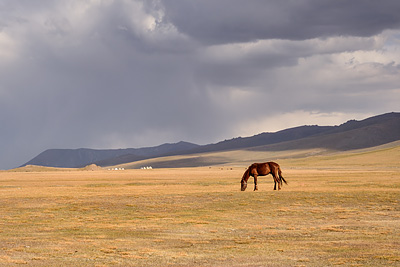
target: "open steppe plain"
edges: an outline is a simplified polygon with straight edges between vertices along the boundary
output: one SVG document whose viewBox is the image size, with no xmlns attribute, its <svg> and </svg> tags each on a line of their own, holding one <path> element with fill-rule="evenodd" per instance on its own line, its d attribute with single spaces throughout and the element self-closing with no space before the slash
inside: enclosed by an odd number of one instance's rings
<svg viewBox="0 0 400 267">
<path fill-rule="evenodd" d="M 282 191 L 273 191 L 272 176 L 259 177 L 259 191 L 252 191 L 252 179 L 246 192 L 240 192 L 240 179 L 247 165 L 202 167 L 192 168 L 112 171 L 106 170 L 65 170 L 31 167 L 15 171 L 0 171 L 0 266 L 26 265 L 31 266 L 337 266 L 400 266 L 400 185 L 399 146 L 377 150 L 340 153 L 329 155 L 277 160 L 289 185 L 283 185 Z M 265 153 L 265 161 L 270 160 Z"/>
</svg>

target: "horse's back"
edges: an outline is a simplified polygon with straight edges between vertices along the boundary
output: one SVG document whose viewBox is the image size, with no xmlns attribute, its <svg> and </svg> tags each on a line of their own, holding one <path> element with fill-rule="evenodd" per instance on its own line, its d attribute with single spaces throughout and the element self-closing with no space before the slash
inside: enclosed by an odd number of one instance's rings
<svg viewBox="0 0 400 267">
<path fill-rule="evenodd" d="M 271 171 L 270 167 L 267 161 L 263 163 L 255 163 L 250 166 L 254 169 L 252 170 L 256 170 L 257 174 L 260 175 L 266 175 L 270 173 Z"/>
<path fill-rule="evenodd" d="M 251 175 L 257 174 L 258 175 L 267 175 L 270 173 L 274 173 L 278 170 L 280 170 L 280 168 L 278 164 L 274 162 L 270 161 L 272 162 L 256 163 L 252 163 L 254 164 L 250 165 L 248 169 L 249 169 Z"/>
</svg>

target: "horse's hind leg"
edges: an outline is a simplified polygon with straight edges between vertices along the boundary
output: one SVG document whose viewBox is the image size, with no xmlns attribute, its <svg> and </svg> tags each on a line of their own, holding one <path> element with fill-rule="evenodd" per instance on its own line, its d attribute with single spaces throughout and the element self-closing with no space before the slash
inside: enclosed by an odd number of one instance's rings
<svg viewBox="0 0 400 267">
<path fill-rule="evenodd" d="M 275 180 L 275 185 L 274 190 L 276 190 L 276 184 L 278 184 L 278 190 L 281 190 L 281 184 L 280 179 L 278 179 L 279 177 L 276 172 L 274 175 L 273 173 L 274 182 Z"/>
<path fill-rule="evenodd" d="M 280 175 L 279 174 L 278 172 L 277 174 L 277 178 L 280 184 L 280 187 L 284 186 L 283 185 L 283 183 Z"/>
<path fill-rule="evenodd" d="M 280 190 L 279 181 L 278 179 L 277 181 L 276 175 L 273 173 L 271 173 L 273 177 L 274 181 L 274 190 L 276 190 L 277 182 L 278 184 L 278 190 Z"/>
</svg>

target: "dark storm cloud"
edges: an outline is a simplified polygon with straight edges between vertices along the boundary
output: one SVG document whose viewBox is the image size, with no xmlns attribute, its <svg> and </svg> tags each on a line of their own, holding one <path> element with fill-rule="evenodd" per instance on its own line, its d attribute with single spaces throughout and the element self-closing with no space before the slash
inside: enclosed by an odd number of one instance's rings
<svg viewBox="0 0 400 267">
<path fill-rule="evenodd" d="M 39 1 L 5 0 L 0 3 L 0 168 L 10 168 L 24 163 L 47 148 L 77 148 L 81 147 L 102 148 L 139 147 L 183 140 L 200 143 L 209 143 L 236 136 L 276 130 L 304 123 L 334 123 L 356 116 L 364 117 L 381 112 L 393 111 L 399 100 L 399 4 L 395 1 L 242 1 L 233 0 L 205 1 L 172 0 L 136 1 L 132 0 L 108 1 Z"/>
<path fill-rule="evenodd" d="M 289 1 L 271 0 L 267 1 L 257 0 L 250 0 L 245 2 L 238 0 L 221 0 L 217 1 L 209 0 L 200 1 L 190 0 L 163 0 L 167 20 L 177 27 L 180 31 L 203 43 L 214 44 L 237 42 L 245 42 L 263 39 L 278 39 L 301 40 L 319 37 L 324 37 L 342 35 L 361 36 L 365 37 L 374 35 L 386 29 L 398 28 L 400 24 L 400 5 L 398 1 L 394 0 L 375 1 L 371 0 L 355 0 L 351 1 L 343 0 L 303 0 Z"/>
</svg>

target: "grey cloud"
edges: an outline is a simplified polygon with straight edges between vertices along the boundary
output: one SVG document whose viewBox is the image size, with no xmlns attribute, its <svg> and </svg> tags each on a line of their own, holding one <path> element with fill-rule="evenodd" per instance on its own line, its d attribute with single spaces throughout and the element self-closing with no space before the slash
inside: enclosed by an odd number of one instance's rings
<svg viewBox="0 0 400 267">
<path fill-rule="evenodd" d="M 202 56 L 203 60 L 197 71 L 197 75 L 201 77 L 200 80 L 222 87 L 231 86 L 242 86 L 246 87 L 253 86 L 257 88 L 263 87 L 264 90 L 268 88 L 267 83 L 262 84 L 266 76 L 269 76 L 267 72 L 272 69 L 289 67 L 297 65 L 299 60 L 318 55 L 332 54 L 346 52 L 353 52 L 361 49 L 366 51 L 378 48 L 381 44 L 372 37 L 339 37 L 341 38 L 313 39 L 301 41 L 283 40 L 261 40 L 256 42 L 235 44 L 218 45 L 209 47 Z M 273 79 L 273 76 L 267 79 Z"/>
<path fill-rule="evenodd" d="M 216 44 L 238 42 L 245 42 L 262 39 L 278 39 L 301 40 L 323 37 L 347 35 L 362 36 L 371 36 L 379 33 L 386 29 L 398 28 L 400 24 L 400 3 L 395 0 L 374 1 L 370 0 L 366 1 L 362 0 L 349 1 L 311 0 L 285 1 L 274 0 L 268 1 L 252 0 L 244 2 L 239 0 L 221 0 L 217 1 L 209 0 L 200 1 L 190 0 L 163 0 L 166 21 L 173 24 L 182 32 L 203 43 L 210 44 Z"/>
<path fill-rule="evenodd" d="M 343 1 L 246 1 L 172 1 L 41 1 L 37 3 L 13 0 L 0 2 L 0 152 L 0 168 L 11 168 L 23 163 L 47 148 L 77 148 L 81 147 L 102 148 L 139 147 L 183 140 L 200 143 L 208 143 L 240 135 L 240 130 L 255 118 L 260 119 L 303 111 L 364 113 L 394 111 L 398 103 L 399 59 L 394 49 L 386 47 L 385 35 L 389 35 L 390 45 L 398 47 L 396 32 L 374 35 L 397 25 L 397 2 L 352 1 L 345 9 Z M 262 125 L 251 134 L 270 130 L 266 125 Z M 373 27 L 368 27 L 367 14 L 373 14 Z"/>
</svg>

